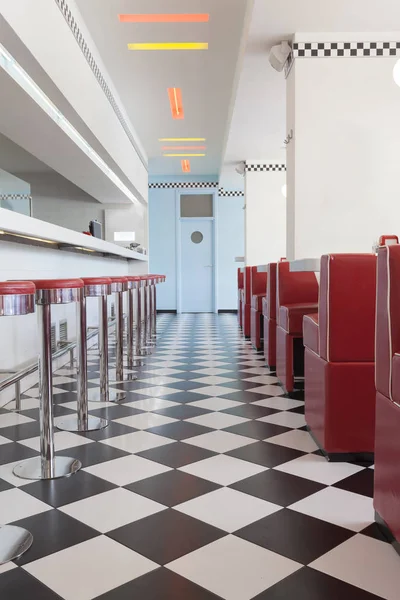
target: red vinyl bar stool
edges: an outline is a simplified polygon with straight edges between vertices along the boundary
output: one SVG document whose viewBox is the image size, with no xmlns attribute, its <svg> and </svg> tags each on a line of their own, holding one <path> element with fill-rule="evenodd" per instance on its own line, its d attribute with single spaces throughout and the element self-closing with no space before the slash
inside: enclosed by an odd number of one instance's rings
<svg viewBox="0 0 400 600">
<path fill-rule="evenodd" d="M 60 417 L 54 420 L 58 429 L 67 431 L 80 432 L 99 430 L 104 428 L 109 424 L 106 419 L 90 416 L 88 412 L 88 403 L 89 399 L 88 390 L 87 355 L 87 304 L 86 299 L 89 297 L 105 298 L 107 304 L 107 296 L 111 291 L 111 279 L 102 277 L 104 278 L 82 278 L 85 287 L 80 291 L 80 300 L 78 304 L 77 325 L 77 347 L 79 371 L 78 384 L 77 415 L 69 417 Z M 100 377 L 101 381 L 100 388 L 108 386 L 108 376 L 105 386 L 103 382 L 104 374 L 108 375 L 108 363 L 104 370 L 104 360 L 102 360 L 104 354 L 100 349 Z M 99 349 L 101 346 L 100 339 L 102 335 L 103 329 L 101 325 L 99 328 Z"/>
<path fill-rule="evenodd" d="M 39 363 L 40 413 L 40 456 L 23 462 L 17 465 L 13 471 L 16 476 L 25 479 L 42 479 L 46 480 L 67 477 L 77 472 L 82 466 L 79 460 L 63 456 L 56 456 L 54 446 L 53 382 L 52 369 L 51 334 L 51 304 L 61 304 L 78 303 L 82 300 L 84 283 L 81 279 L 61 279 L 59 280 L 37 280 L 33 282 L 36 288 L 36 301 L 38 317 L 40 352 Z M 82 372 L 78 361 L 78 390 L 82 389 L 81 378 Z"/>
<path fill-rule="evenodd" d="M 35 285 L 31 282 L 0 282 L 0 316 L 16 316 L 32 314 L 35 310 Z M 28 531 L 20 527 L 10 525 L 0 526 L 0 565 L 17 559 L 29 549 L 33 541 L 33 535 Z"/>
<path fill-rule="evenodd" d="M 124 331 L 123 306 L 123 293 L 128 291 L 129 282 L 127 277 L 110 277 L 111 281 L 111 292 L 115 294 L 115 301 L 116 337 L 116 374 L 115 383 L 124 382 L 124 360 L 123 353 Z M 126 397 L 126 394 L 120 392 L 119 399 Z"/>
</svg>

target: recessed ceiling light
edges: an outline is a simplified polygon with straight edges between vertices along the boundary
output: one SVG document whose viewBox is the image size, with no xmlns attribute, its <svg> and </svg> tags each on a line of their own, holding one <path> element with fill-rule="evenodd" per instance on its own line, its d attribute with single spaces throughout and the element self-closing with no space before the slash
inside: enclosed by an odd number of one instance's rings
<svg viewBox="0 0 400 600">
<path fill-rule="evenodd" d="M 119 14 L 118 17 L 120 22 L 129 23 L 190 23 L 209 22 L 209 14 Z"/>
<path fill-rule="evenodd" d="M 128 43 L 128 50 L 134 50 L 138 51 L 142 50 L 146 51 L 157 50 L 164 50 L 168 51 L 175 50 L 208 50 L 208 43 L 174 43 L 160 43 Z"/>
<path fill-rule="evenodd" d="M 205 142 L 207 138 L 159 138 L 160 143 L 161 142 Z"/>
<path fill-rule="evenodd" d="M 181 160 L 182 170 L 185 173 L 190 173 L 191 170 L 190 165 L 190 161 L 186 159 Z"/>
<path fill-rule="evenodd" d="M 168 94 L 170 103 L 171 111 L 173 119 L 183 119 L 184 115 L 182 97 L 181 88 L 168 88 Z"/>
<path fill-rule="evenodd" d="M 173 153 L 169 154 L 170 153 L 162 155 L 165 157 L 202 157 L 207 156 L 203 153 L 198 153 L 200 154 L 194 153 Z"/>
<path fill-rule="evenodd" d="M 163 146 L 161 150 L 165 152 L 170 151 L 177 151 L 177 150 L 181 151 L 185 150 L 186 151 L 195 151 L 206 150 L 206 146 Z"/>
</svg>

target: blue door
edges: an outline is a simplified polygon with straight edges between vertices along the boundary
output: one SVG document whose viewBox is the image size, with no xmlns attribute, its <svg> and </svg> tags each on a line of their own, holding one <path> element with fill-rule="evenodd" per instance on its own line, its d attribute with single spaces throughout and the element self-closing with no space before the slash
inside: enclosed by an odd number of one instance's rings
<svg viewBox="0 0 400 600">
<path fill-rule="evenodd" d="M 214 312 L 214 262 L 213 239 L 213 219 L 204 219 L 189 218 L 181 220 L 181 312 Z"/>
</svg>

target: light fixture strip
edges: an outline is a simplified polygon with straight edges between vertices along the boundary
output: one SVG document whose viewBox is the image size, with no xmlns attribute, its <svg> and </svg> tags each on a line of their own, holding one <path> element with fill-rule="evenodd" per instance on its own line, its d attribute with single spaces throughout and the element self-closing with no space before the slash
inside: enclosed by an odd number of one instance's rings
<svg viewBox="0 0 400 600">
<path fill-rule="evenodd" d="M 169 153 L 162 155 L 165 157 L 203 157 L 207 155 L 204 153 Z"/>
<path fill-rule="evenodd" d="M 205 142 L 207 138 L 159 138 L 160 143 L 161 142 Z"/>
<path fill-rule="evenodd" d="M 184 159 L 181 161 L 182 171 L 185 173 L 190 173 L 191 168 L 190 167 L 190 161 L 186 159 Z"/>
<path fill-rule="evenodd" d="M 180 88 L 172 87 L 174 88 L 168 88 L 168 94 L 170 105 L 172 115 L 173 119 L 179 120 L 184 119 L 184 114 L 182 98 L 182 93 Z"/>
<path fill-rule="evenodd" d="M 208 43 L 178 42 L 167 42 L 169 43 L 161 42 L 155 42 L 151 43 L 128 43 L 128 49 L 136 51 L 162 51 L 185 50 L 208 50 Z"/>
<path fill-rule="evenodd" d="M 192 14 L 119 14 L 118 17 L 120 22 L 125 23 L 204 23 L 209 21 L 209 14 L 203 13 L 194 13 Z"/>
<path fill-rule="evenodd" d="M 206 146 L 163 146 L 161 150 L 166 152 L 169 151 L 197 151 L 206 150 Z"/>
<path fill-rule="evenodd" d="M 116 174 L 95 151 L 59 110 L 48 97 L 4 47 L 0 43 L 0 67 L 4 69 L 8 74 L 36 103 L 68 136 L 116 186 L 127 197 L 134 203 L 138 202 L 135 196 Z"/>
</svg>

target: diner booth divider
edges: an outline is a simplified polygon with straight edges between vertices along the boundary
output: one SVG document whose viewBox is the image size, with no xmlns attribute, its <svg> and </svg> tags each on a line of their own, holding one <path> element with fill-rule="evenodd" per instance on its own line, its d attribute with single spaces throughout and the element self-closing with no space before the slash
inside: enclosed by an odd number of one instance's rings
<svg viewBox="0 0 400 600">
<path fill-rule="evenodd" d="M 242 311 L 243 296 L 244 278 L 244 269 L 242 268 L 238 268 L 237 274 L 238 278 L 238 323 L 240 328 L 244 327 L 243 326 Z"/>
<path fill-rule="evenodd" d="M 264 355 L 267 366 L 272 370 L 275 370 L 276 366 L 276 328 L 277 324 L 276 317 L 276 275 L 277 263 L 270 263 L 267 267 L 267 282 L 266 297 L 263 301 L 263 305 L 264 349 Z"/>
<path fill-rule="evenodd" d="M 252 269 L 257 267 L 245 267 L 243 275 L 242 303 L 242 328 L 243 334 L 246 338 L 250 338 L 251 332 L 251 273 Z"/>
<path fill-rule="evenodd" d="M 257 267 L 253 267 L 251 274 L 251 342 L 253 347 L 257 350 L 261 350 L 263 347 L 263 339 L 264 335 L 263 324 L 263 301 L 266 297 L 267 279 L 267 272 L 259 272 Z"/>
</svg>

